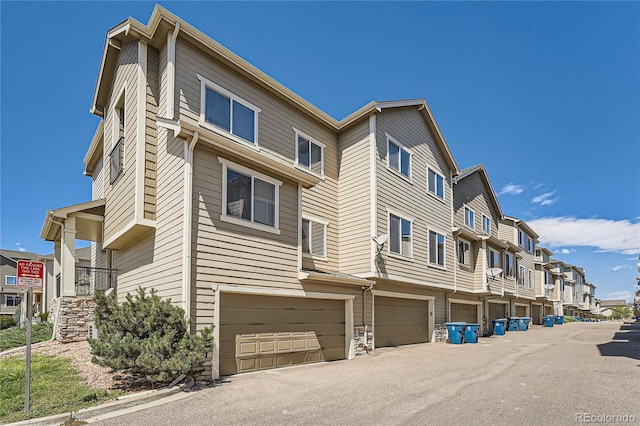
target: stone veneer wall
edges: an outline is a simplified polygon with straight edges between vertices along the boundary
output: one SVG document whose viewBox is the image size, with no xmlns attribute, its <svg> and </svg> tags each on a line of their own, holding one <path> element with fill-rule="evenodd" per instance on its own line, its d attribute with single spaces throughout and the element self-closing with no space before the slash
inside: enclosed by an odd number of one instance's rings
<svg viewBox="0 0 640 426">
<path fill-rule="evenodd" d="M 63 343 L 68 343 L 87 340 L 88 334 L 88 323 L 94 321 L 94 317 L 95 300 L 91 297 L 60 297 L 58 309 L 60 310 L 57 322 L 56 330 L 54 331 L 55 339 Z"/>
</svg>

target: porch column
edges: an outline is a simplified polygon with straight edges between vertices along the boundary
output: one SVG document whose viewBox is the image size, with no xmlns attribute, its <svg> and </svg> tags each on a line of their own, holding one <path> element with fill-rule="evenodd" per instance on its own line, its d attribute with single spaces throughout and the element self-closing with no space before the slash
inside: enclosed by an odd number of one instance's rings
<svg viewBox="0 0 640 426">
<path fill-rule="evenodd" d="M 53 296 L 57 298 L 62 295 L 57 293 L 57 278 L 59 274 L 61 274 L 61 240 L 56 240 L 54 244 L 54 252 L 53 271 L 54 283 L 53 292 Z M 62 287 L 59 292 L 62 293 Z M 51 294 L 49 297 L 51 298 Z"/>
<path fill-rule="evenodd" d="M 61 241 L 61 278 L 62 296 L 76 296 L 75 287 L 75 265 L 76 261 L 75 256 L 75 242 L 76 228 L 75 230 L 76 221 L 75 217 L 68 217 L 64 222 Z"/>
</svg>

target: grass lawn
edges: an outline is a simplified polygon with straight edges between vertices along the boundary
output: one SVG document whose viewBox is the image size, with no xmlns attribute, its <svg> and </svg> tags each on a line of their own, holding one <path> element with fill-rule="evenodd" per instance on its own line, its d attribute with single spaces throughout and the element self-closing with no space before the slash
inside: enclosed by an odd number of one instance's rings
<svg viewBox="0 0 640 426">
<path fill-rule="evenodd" d="M 99 404 L 121 395 L 121 393 L 108 392 L 104 390 L 96 390 L 83 385 L 79 374 L 71 364 L 71 360 L 64 358 L 38 355 L 34 354 L 32 358 L 31 371 L 31 384 L 30 413 L 24 413 L 25 386 L 25 357 L 7 357 L 0 360 L 0 423 L 6 423 L 74 411 Z"/>
<path fill-rule="evenodd" d="M 9 349 L 26 345 L 26 327 L 12 327 L 4 330 L 0 330 L 0 352 Z M 53 327 L 53 324 L 48 322 L 43 322 L 41 323 L 33 323 L 32 327 L 31 342 L 35 343 L 51 339 Z"/>
</svg>

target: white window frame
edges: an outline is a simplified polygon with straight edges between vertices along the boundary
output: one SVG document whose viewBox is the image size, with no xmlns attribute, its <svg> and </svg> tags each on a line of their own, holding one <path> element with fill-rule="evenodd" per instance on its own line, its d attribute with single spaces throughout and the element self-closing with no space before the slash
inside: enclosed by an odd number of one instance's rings
<svg viewBox="0 0 640 426">
<path fill-rule="evenodd" d="M 526 286 L 526 269 L 524 266 L 520 266 L 519 264 L 518 269 L 519 273 L 518 274 L 518 282 L 519 286 L 524 287 Z"/>
<path fill-rule="evenodd" d="M 18 307 L 20 304 L 22 300 L 21 296 L 17 295 L 12 295 L 9 294 L 5 295 L 5 306 L 8 307 Z M 9 299 L 10 297 L 12 301 L 13 299 L 13 303 L 14 304 L 10 305 L 7 303 Z M 18 302 L 16 303 L 15 299 L 18 299 Z"/>
<path fill-rule="evenodd" d="M 235 224 L 250 228 L 280 235 L 279 222 L 279 193 L 282 182 L 274 178 L 255 171 L 246 167 L 223 158 L 217 157 L 222 166 L 222 208 L 220 218 L 221 221 Z M 237 172 L 252 177 L 252 182 L 256 178 L 271 184 L 275 187 L 275 196 L 274 227 L 268 225 L 255 222 L 229 215 L 227 215 L 227 171 L 229 168 Z M 252 198 L 252 210 L 255 206 L 255 202 Z"/>
<path fill-rule="evenodd" d="M 501 268 L 502 270 L 502 257 L 500 252 L 496 250 L 489 248 L 488 247 L 487 266 L 490 268 Z M 496 253 L 495 259 L 497 259 L 498 265 L 493 265 L 492 267 L 491 262 L 492 254 Z"/>
<path fill-rule="evenodd" d="M 467 267 L 471 267 L 471 250 L 472 244 L 468 241 L 464 239 L 460 238 L 458 238 L 458 242 L 456 248 L 458 257 L 458 261 L 459 265 Z M 465 244 L 466 246 L 466 250 L 465 255 L 463 259 L 461 259 L 460 252 L 460 244 Z"/>
<path fill-rule="evenodd" d="M 516 268 L 515 261 L 515 257 L 516 256 L 511 253 L 505 252 L 504 267 L 504 276 L 508 278 L 515 278 L 517 270 Z M 507 267 L 509 262 L 507 262 L 507 258 L 511 258 L 511 270 Z"/>
<path fill-rule="evenodd" d="M 111 108 L 112 120 L 112 141 L 108 153 L 109 163 L 109 181 L 110 185 L 114 185 L 125 173 L 126 159 L 126 141 L 127 121 L 126 106 L 127 108 L 126 97 L 126 88 L 128 84 L 126 80 L 125 80 L 113 103 Z M 111 159 L 117 148 L 119 151 L 120 167 L 116 175 L 112 177 L 112 172 Z M 121 146 L 119 145 L 120 141 L 120 121 L 121 117 L 123 122 L 123 132 Z"/>
<path fill-rule="evenodd" d="M 412 184 L 412 179 L 413 155 L 412 151 L 405 147 L 404 145 L 387 133 L 385 133 L 387 140 L 387 168 L 391 171 Z M 397 170 L 391 166 L 390 161 L 389 148 L 391 143 L 395 145 L 399 148 L 399 170 Z M 408 177 L 401 172 L 402 168 L 402 157 L 401 152 L 404 151 L 408 154 L 409 158 Z"/>
<path fill-rule="evenodd" d="M 446 234 L 438 231 L 432 228 L 427 228 L 427 248 L 428 266 L 441 269 L 446 269 L 446 262 L 447 254 L 446 256 L 447 242 L 447 238 Z M 438 235 L 443 237 L 443 247 L 444 245 L 442 264 L 438 262 L 432 262 L 431 255 L 431 233 Z M 437 249 L 435 253 L 438 253 Z"/>
<path fill-rule="evenodd" d="M 406 215 L 393 209 L 387 208 L 387 230 L 389 237 L 389 241 L 387 245 L 387 254 L 391 257 L 397 258 L 405 260 L 409 260 L 413 261 L 414 246 L 414 220 Z M 406 255 L 401 253 L 398 253 L 391 251 L 391 225 L 390 216 L 392 215 L 400 219 L 400 230 L 399 234 L 400 238 L 400 249 L 402 249 L 402 220 L 408 221 L 410 225 L 410 255 Z"/>
<path fill-rule="evenodd" d="M 482 228 L 484 233 L 490 236 L 491 234 L 491 219 L 488 215 L 482 214 Z"/>
<path fill-rule="evenodd" d="M 326 145 L 320 142 L 316 139 L 301 131 L 295 128 L 293 128 L 295 136 L 294 142 L 295 146 L 295 167 L 303 170 L 306 172 L 324 179 L 325 151 Z M 309 150 L 310 162 L 309 167 L 299 163 L 299 151 L 298 138 L 301 137 L 309 142 L 310 145 L 314 144 L 320 147 L 321 151 L 321 172 L 319 173 L 312 171 L 311 166 L 311 149 Z"/>
<path fill-rule="evenodd" d="M 427 180 L 426 184 L 427 188 L 427 193 L 439 200 L 444 201 L 445 195 L 445 178 L 443 174 L 438 172 L 433 168 L 427 165 Z M 430 173 L 434 173 L 434 179 L 435 191 L 431 191 L 429 188 L 429 179 Z M 439 196 L 437 192 L 438 188 L 438 177 L 440 177 L 442 184 L 442 196 Z"/>
<path fill-rule="evenodd" d="M 9 275 L 5 276 L 5 281 L 4 285 L 7 286 L 16 286 L 17 284 L 17 276 L 16 276 Z M 9 278 L 13 278 L 14 283 L 12 284 L 11 285 L 8 281 Z"/>
<path fill-rule="evenodd" d="M 310 231 L 307 236 L 308 242 L 309 252 L 302 251 L 304 257 L 312 258 L 314 259 L 326 261 L 328 260 L 327 249 L 327 229 L 329 225 L 329 221 L 316 217 L 303 214 L 302 217 L 302 221 L 307 220 L 310 224 Z M 312 222 L 323 227 L 323 234 L 324 254 L 322 255 L 316 254 L 311 252 L 313 245 L 313 231 L 311 230 Z"/>
<path fill-rule="evenodd" d="M 249 102 L 210 80 L 197 73 L 195 74 L 201 83 L 200 98 L 200 109 L 199 124 L 200 126 L 213 131 L 232 140 L 254 149 L 259 150 L 258 135 L 258 117 L 261 109 L 255 105 Z M 230 106 L 230 130 L 228 131 L 206 121 L 205 117 L 206 109 L 206 89 L 208 88 L 230 99 L 230 101 L 238 103 L 249 109 L 253 110 L 254 114 L 254 141 L 250 141 L 239 136 L 233 133 L 233 102 Z"/>
<path fill-rule="evenodd" d="M 475 231 L 475 211 L 466 205 L 463 206 L 464 216 L 464 222 L 465 226 Z"/>
<path fill-rule="evenodd" d="M 530 269 L 528 271 L 528 287 L 529 289 L 533 289 L 534 283 L 534 271 Z"/>
</svg>

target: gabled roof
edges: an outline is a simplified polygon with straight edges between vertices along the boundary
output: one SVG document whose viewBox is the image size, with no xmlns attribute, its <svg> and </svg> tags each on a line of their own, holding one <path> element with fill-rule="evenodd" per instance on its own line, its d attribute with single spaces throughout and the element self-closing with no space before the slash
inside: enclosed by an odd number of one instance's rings
<svg viewBox="0 0 640 426">
<path fill-rule="evenodd" d="M 504 216 L 496 194 L 492 186 L 489 178 L 485 168 L 483 164 L 478 164 L 478 165 L 467 168 L 460 171 L 458 176 L 453 179 L 453 183 L 456 184 L 461 181 L 467 177 L 472 175 L 475 173 L 479 173 L 482 178 L 485 185 L 499 217 L 501 220 Z"/>
<path fill-rule="evenodd" d="M 37 260 L 40 256 L 36 253 L 23 251 L 0 249 L 0 256 L 4 257 L 9 260 L 15 262 L 19 260 Z"/>
<path fill-rule="evenodd" d="M 600 300 L 600 306 L 603 307 L 611 307 L 622 306 L 626 306 L 627 304 L 626 300 L 622 299 L 616 299 L 612 300 Z"/>
<path fill-rule="evenodd" d="M 510 221 L 517 225 L 524 230 L 535 239 L 539 239 L 539 235 L 522 219 L 517 218 L 505 215 L 504 220 Z"/>
<path fill-rule="evenodd" d="M 178 31 L 178 36 L 184 37 L 199 46 L 210 55 L 225 64 L 238 73 L 295 108 L 307 114 L 334 131 L 338 132 L 374 112 L 389 108 L 408 107 L 416 107 L 424 116 L 428 126 L 442 150 L 454 176 L 458 174 L 459 170 L 454 158 L 425 99 L 414 99 L 391 101 L 372 101 L 341 120 L 337 120 L 260 70 L 166 9 L 156 4 L 148 23 L 143 24 L 133 18 L 129 18 L 108 31 L 105 43 L 90 112 L 102 117 L 109 95 L 110 87 L 117 63 L 118 53 L 124 41 L 142 40 L 153 46 L 159 46 L 166 41 L 167 34 L 171 31 Z M 88 152 L 85 162 L 92 157 Z M 175 117 L 164 117 L 171 120 Z"/>
</svg>

